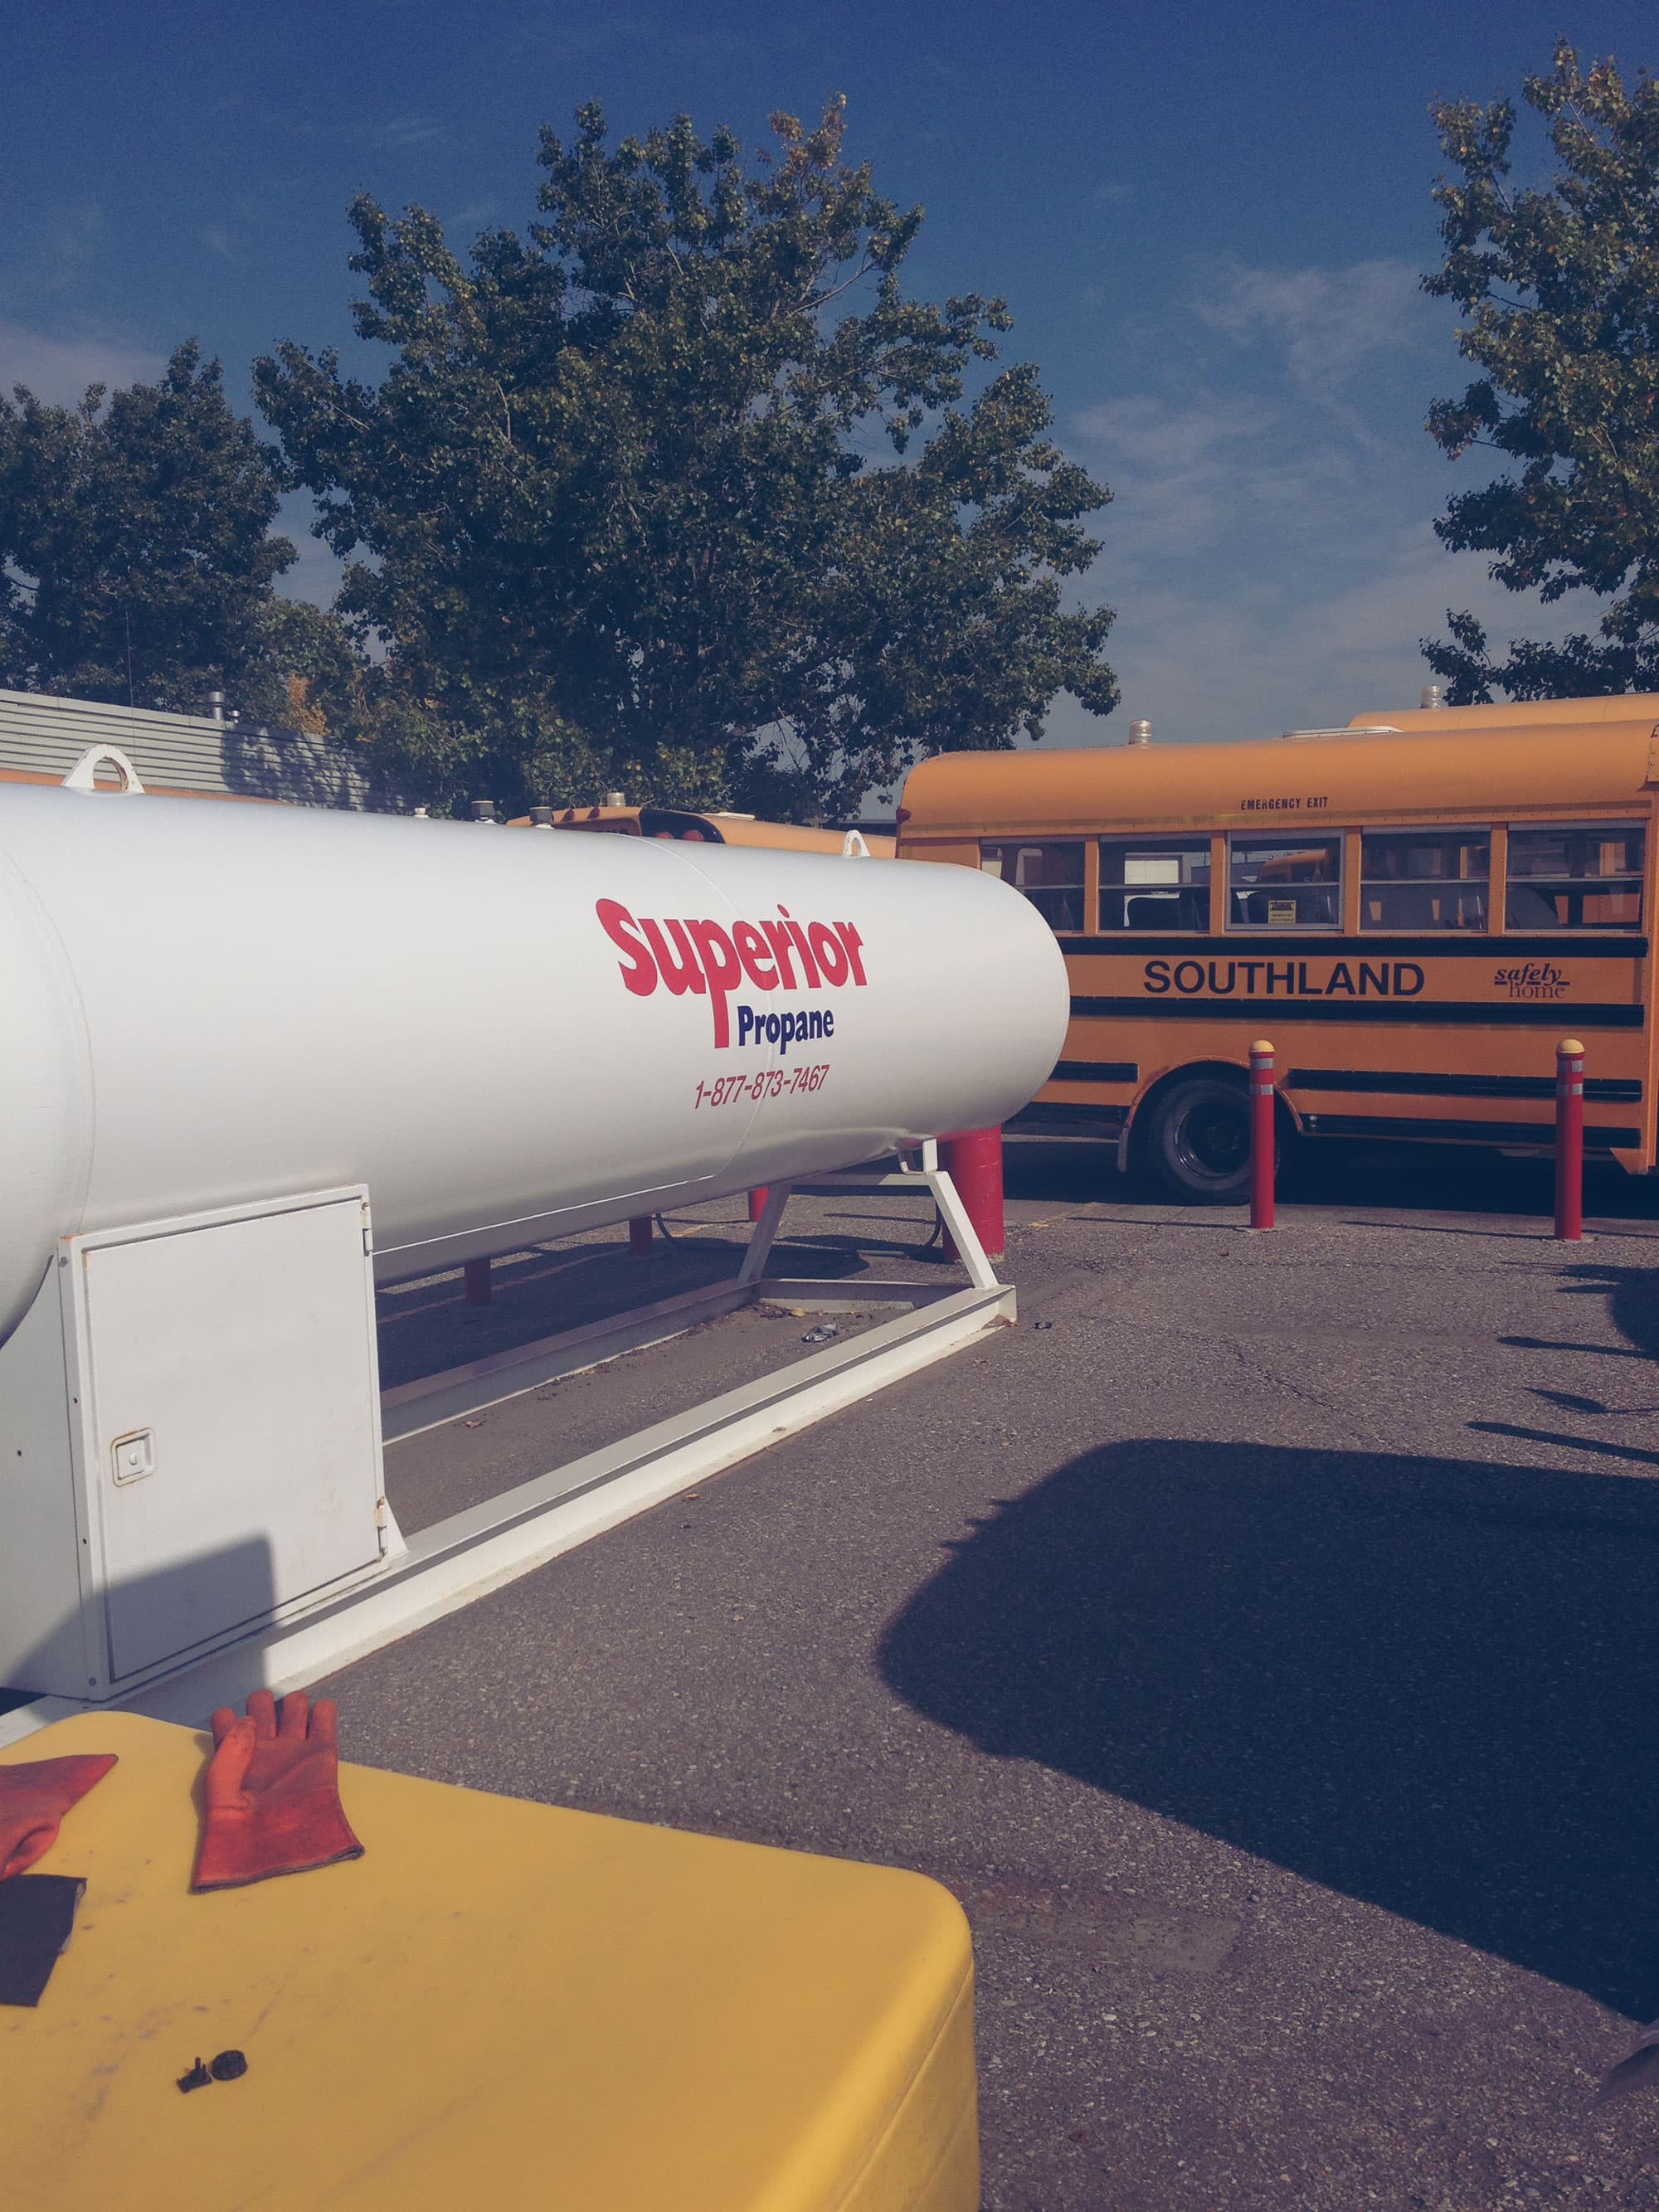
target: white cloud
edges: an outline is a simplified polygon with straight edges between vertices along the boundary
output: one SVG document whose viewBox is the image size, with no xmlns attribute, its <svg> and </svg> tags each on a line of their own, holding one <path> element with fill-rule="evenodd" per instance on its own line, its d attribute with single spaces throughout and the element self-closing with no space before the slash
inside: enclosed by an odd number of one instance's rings
<svg viewBox="0 0 1659 2212">
<path fill-rule="evenodd" d="M 1075 429 L 1086 441 L 1097 444 L 1107 456 L 1142 473 L 1184 477 L 1211 465 L 1219 451 L 1239 440 L 1256 437 L 1272 419 L 1271 410 L 1257 400 L 1209 398 L 1179 406 L 1153 395 L 1133 395 L 1086 407 L 1075 420 Z"/>
<path fill-rule="evenodd" d="M 1297 530 L 1312 504 L 1328 498 L 1350 481 L 1352 468 L 1338 447 L 1288 439 L 1284 412 L 1261 398 L 1204 396 L 1183 404 L 1142 393 L 1083 409 L 1072 422 L 1070 445 L 1109 484 L 1114 501 L 1102 524 L 1113 572 L 1141 579 L 1148 559 L 1191 557 L 1236 532 L 1245 517 L 1272 514 L 1277 531 Z"/>
<path fill-rule="evenodd" d="M 378 150 L 398 150 L 432 143 L 448 136 L 447 126 L 436 118 L 413 113 L 398 116 L 368 129 L 368 143 Z"/>
<path fill-rule="evenodd" d="M 1376 356 L 1421 343 L 1433 332 L 1437 312 L 1420 292 L 1418 270 L 1404 260 L 1380 258 L 1336 269 L 1266 270 L 1234 263 L 1218 264 L 1210 281 L 1210 295 L 1194 303 L 1200 321 L 1247 347 L 1264 340 L 1279 347 L 1295 386 L 1309 396 L 1326 397 L 1346 384 L 1363 364 Z"/>
<path fill-rule="evenodd" d="M 1485 624 L 1499 651 L 1512 636 L 1556 637 L 1585 623 L 1586 613 L 1546 608 L 1493 582 L 1476 560 L 1445 552 L 1426 522 L 1393 533 L 1381 548 L 1376 572 L 1340 587 L 1224 594 L 1196 588 L 1123 596 L 1123 611 L 1108 641 L 1108 655 L 1120 679 L 1123 704 L 1107 721 L 1093 718 L 1067 697 L 1058 702 L 1045 730 L 1045 744 L 1124 743 L 1130 719 L 1150 718 L 1157 742 L 1223 741 L 1279 734 L 1288 729 L 1341 726 L 1360 714 L 1382 715 L 1418 705 L 1422 685 L 1435 679 L 1420 653 L 1421 639 L 1445 636 L 1447 607 L 1470 608 Z"/>
<path fill-rule="evenodd" d="M 327 125 L 284 113 L 267 115 L 262 119 L 295 137 L 394 152 L 433 144 L 449 138 L 451 127 L 438 118 L 416 113 L 401 114 L 380 122 L 360 121 L 341 125 Z"/>
<path fill-rule="evenodd" d="M 57 335 L 0 318 L 0 392 L 9 396 L 15 385 L 24 385 L 43 400 L 61 404 L 76 404 L 89 385 L 100 382 L 113 390 L 139 381 L 153 381 L 166 367 L 166 356 L 137 342 L 94 331 Z"/>
<path fill-rule="evenodd" d="M 1224 739 L 1347 722 L 1355 714 L 1412 707 L 1431 676 L 1419 641 L 1445 635 L 1448 606 L 1474 611 L 1499 649 L 1514 635 L 1553 638 L 1595 621 L 1593 602 L 1549 609 L 1493 583 L 1481 558 L 1448 554 L 1431 526 L 1457 479 L 1421 429 L 1425 404 L 1455 356 L 1407 263 L 1376 259 L 1343 268 L 1267 271 L 1235 264 L 1203 274 L 1186 343 L 1174 332 L 1159 388 L 1102 398 L 1063 426 L 1067 449 L 1109 483 L 1115 500 L 1098 522 L 1103 550 L 1077 598 L 1113 604 L 1119 617 L 1106 648 L 1123 693 L 1119 712 L 1102 723 L 1067 698 L 1055 702 L 1045 743 L 1122 742 L 1128 720 L 1146 714 L 1163 742 Z M 1203 332 L 1228 340 L 1218 354 Z"/>
</svg>

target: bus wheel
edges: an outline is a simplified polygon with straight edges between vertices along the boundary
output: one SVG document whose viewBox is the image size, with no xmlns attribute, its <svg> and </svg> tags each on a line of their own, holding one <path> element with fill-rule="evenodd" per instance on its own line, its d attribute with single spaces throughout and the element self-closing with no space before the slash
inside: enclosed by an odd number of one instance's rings
<svg viewBox="0 0 1659 2212">
<path fill-rule="evenodd" d="M 1179 1199 L 1224 1203 L 1244 1197 L 1248 1189 L 1249 1176 L 1249 1108 L 1244 1087 L 1215 1077 L 1195 1077 L 1173 1085 L 1154 1105 L 1145 1154 L 1157 1180 Z"/>
</svg>

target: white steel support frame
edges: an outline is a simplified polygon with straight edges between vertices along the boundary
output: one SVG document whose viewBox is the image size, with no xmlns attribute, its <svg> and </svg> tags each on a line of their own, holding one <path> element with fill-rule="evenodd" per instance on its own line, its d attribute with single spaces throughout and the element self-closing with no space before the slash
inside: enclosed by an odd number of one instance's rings
<svg viewBox="0 0 1659 2212">
<path fill-rule="evenodd" d="M 969 1278 L 968 1288 L 938 1289 L 926 1283 L 781 1278 L 764 1273 L 791 1186 L 773 1185 L 734 1281 L 683 1294 L 386 1392 L 381 1400 L 383 1437 L 388 1444 L 763 1300 L 819 1313 L 891 1304 L 908 1311 L 502 1493 L 398 1543 L 376 1571 L 246 1634 L 202 1650 L 107 1701 L 160 1717 L 199 1726 L 216 1705 L 236 1703 L 256 1686 L 281 1692 L 308 1684 L 451 1613 L 688 1487 L 1015 1320 L 1015 1291 L 995 1276 L 957 1190 L 929 1140 L 917 1166 L 882 1180 L 930 1194 Z M 78 1700 L 44 1697 L 0 1716 L 0 1745 L 88 1706 Z"/>
</svg>

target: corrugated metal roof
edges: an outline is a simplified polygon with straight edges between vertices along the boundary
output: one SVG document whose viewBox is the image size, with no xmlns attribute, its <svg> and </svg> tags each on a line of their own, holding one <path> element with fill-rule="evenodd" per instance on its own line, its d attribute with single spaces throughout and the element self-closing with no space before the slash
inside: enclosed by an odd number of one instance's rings
<svg viewBox="0 0 1659 2212">
<path fill-rule="evenodd" d="M 62 778 L 91 746 L 113 745 L 131 758 L 143 784 L 156 789 L 233 793 L 315 806 L 386 811 L 410 811 L 410 803 L 373 775 L 346 745 L 295 731 L 129 708 L 48 695 L 0 690 L 0 771 Z"/>
</svg>

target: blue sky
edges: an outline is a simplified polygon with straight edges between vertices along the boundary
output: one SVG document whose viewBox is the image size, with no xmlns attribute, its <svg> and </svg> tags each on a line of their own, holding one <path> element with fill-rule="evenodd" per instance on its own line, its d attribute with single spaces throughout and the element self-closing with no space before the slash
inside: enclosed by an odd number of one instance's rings
<svg viewBox="0 0 1659 2212">
<path fill-rule="evenodd" d="M 1445 461 L 1420 427 L 1430 399 L 1462 386 L 1450 313 L 1416 290 L 1437 254 L 1430 185 L 1441 162 L 1425 107 L 1436 93 L 1486 98 L 1547 65 L 1557 33 L 1626 68 L 1659 63 L 1659 19 L 1650 5 L 1324 0 L 1324 4 L 438 4 L 438 0 L 246 0 L 236 9 L 190 0 L 64 0 L 10 15 L 0 104 L 9 216 L 0 231 L 0 381 L 72 398 L 86 381 L 149 376 L 186 334 L 222 356 L 239 406 L 252 356 L 283 337 L 350 350 L 348 204 L 356 191 L 432 209 L 459 244 L 488 223 L 522 227 L 534 210 L 536 130 L 597 96 L 619 132 L 687 110 L 702 130 L 725 120 L 753 143 L 774 107 L 815 116 L 832 93 L 847 94 L 850 156 L 871 160 L 881 190 L 928 213 L 907 273 L 915 291 L 1003 293 L 1016 317 L 1006 354 L 1040 364 L 1063 444 L 1113 488 L 1084 597 L 1117 607 L 1111 650 L 1124 705 L 1104 723 L 1059 702 L 1047 741 L 1122 741 L 1131 715 L 1149 715 L 1160 741 L 1248 736 L 1414 703 L 1427 674 L 1417 647 L 1452 605 L 1474 607 L 1502 639 L 1594 622 L 1589 601 L 1545 615 L 1489 582 L 1480 557 L 1444 555 L 1430 528 L 1449 491 L 1488 471 Z M 284 587 L 326 600 L 333 571 L 297 501 L 287 524 L 303 552 Z"/>
</svg>

